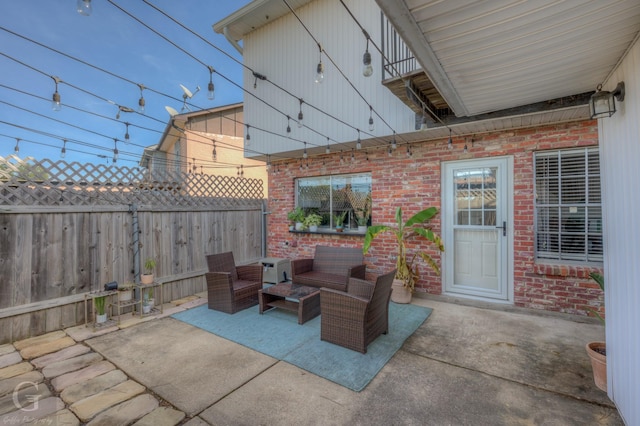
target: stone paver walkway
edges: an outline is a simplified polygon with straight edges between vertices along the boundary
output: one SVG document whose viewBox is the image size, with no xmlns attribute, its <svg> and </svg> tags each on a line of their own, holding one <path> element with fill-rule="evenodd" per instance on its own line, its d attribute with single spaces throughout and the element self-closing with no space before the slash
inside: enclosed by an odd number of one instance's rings
<svg viewBox="0 0 640 426">
<path fill-rule="evenodd" d="M 90 327 L 80 326 L 58 331 L 0 346 L 0 425 L 37 424 L 92 425 L 142 425 L 167 426 L 179 424 L 185 419 L 185 414 L 148 391 L 144 386 L 131 379 L 123 372 L 85 344 L 84 340 L 153 319 L 170 315 L 178 311 L 205 303 L 207 299 L 190 297 L 184 300 L 179 300 L 165 305 L 163 314 L 141 318 L 124 315 L 121 319 L 120 325 L 97 331 Z"/>
</svg>

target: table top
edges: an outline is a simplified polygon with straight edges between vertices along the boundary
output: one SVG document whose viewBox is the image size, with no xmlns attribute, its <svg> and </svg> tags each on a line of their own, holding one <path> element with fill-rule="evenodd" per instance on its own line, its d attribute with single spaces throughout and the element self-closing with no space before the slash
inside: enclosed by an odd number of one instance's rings
<svg viewBox="0 0 640 426">
<path fill-rule="evenodd" d="M 263 293 L 292 299 L 299 299 L 310 295 L 315 293 L 319 293 L 320 289 L 316 287 L 306 286 L 294 284 L 290 282 L 283 282 L 263 289 L 262 291 Z"/>
</svg>

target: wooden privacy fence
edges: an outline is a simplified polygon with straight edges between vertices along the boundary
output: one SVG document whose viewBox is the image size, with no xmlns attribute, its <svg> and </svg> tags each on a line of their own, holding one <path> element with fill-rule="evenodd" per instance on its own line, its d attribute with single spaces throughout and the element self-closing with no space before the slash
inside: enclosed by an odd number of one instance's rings
<svg viewBox="0 0 640 426">
<path fill-rule="evenodd" d="M 263 239 L 263 184 L 261 180 L 192 174 L 149 174 L 145 169 L 74 163 L 21 161 L 13 157 L 8 159 L 0 158 L 0 344 L 84 323 L 84 296 L 87 292 L 100 290 L 106 282 L 134 280 L 146 258 L 153 257 L 157 263 L 155 270 L 156 280 L 164 283 L 163 303 L 205 291 L 206 254 L 232 250 L 238 262 L 252 262 L 262 257 Z"/>
</svg>

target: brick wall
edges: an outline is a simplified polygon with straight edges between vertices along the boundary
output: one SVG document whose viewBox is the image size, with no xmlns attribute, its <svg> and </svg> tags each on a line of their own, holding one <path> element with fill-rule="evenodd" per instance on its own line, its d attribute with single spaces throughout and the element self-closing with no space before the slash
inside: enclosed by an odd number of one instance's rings
<svg viewBox="0 0 640 426">
<path fill-rule="evenodd" d="M 345 162 L 340 161 L 340 152 L 310 158 L 308 167 L 301 170 L 299 161 L 277 163 L 269 178 L 268 256 L 292 258 L 312 256 L 315 244 L 362 247 L 363 236 L 345 235 L 325 235 L 289 232 L 286 213 L 294 207 L 294 178 L 301 177 L 363 172 L 371 172 L 373 185 L 372 224 L 393 224 L 396 206 L 402 206 L 405 218 L 431 205 L 440 208 L 441 163 L 447 161 L 504 156 L 514 157 L 514 302 L 516 306 L 585 315 L 593 309 L 603 312 L 603 296 L 597 285 L 590 280 L 588 273 L 599 268 L 562 265 L 537 264 L 534 260 L 534 208 L 533 155 L 534 151 L 598 145 L 597 121 L 585 121 L 566 124 L 479 135 L 465 138 L 453 138 L 454 150 L 447 150 L 447 139 L 411 144 L 412 157 L 406 156 L 406 146 L 400 146 L 390 158 L 385 147 L 356 151 L 356 162 L 350 162 L 350 153 L 344 155 Z M 372 249 L 365 258 L 370 278 L 394 267 L 395 245 L 391 235 L 381 235 L 374 241 Z M 419 271 L 423 274 L 416 287 L 416 291 L 437 294 L 443 293 L 441 279 L 422 263 Z M 435 232 L 441 233 L 439 215 L 431 224 Z M 429 253 L 440 263 L 440 255 L 434 250 Z M 462 152 L 466 141 L 468 153 Z"/>
</svg>

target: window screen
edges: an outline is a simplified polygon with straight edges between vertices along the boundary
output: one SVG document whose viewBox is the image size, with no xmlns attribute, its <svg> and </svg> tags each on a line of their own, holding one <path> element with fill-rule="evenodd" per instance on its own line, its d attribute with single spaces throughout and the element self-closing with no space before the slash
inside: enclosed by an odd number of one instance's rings
<svg viewBox="0 0 640 426">
<path fill-rule="evenodd" d="M 598 148 L 586 148 L 535 153 L 535 196 L 536 256 L 540 259 L 548 259 L 585 262 L 601 262 L 603 257 L 601 199 L 599 157 Z"/>
</svg>

